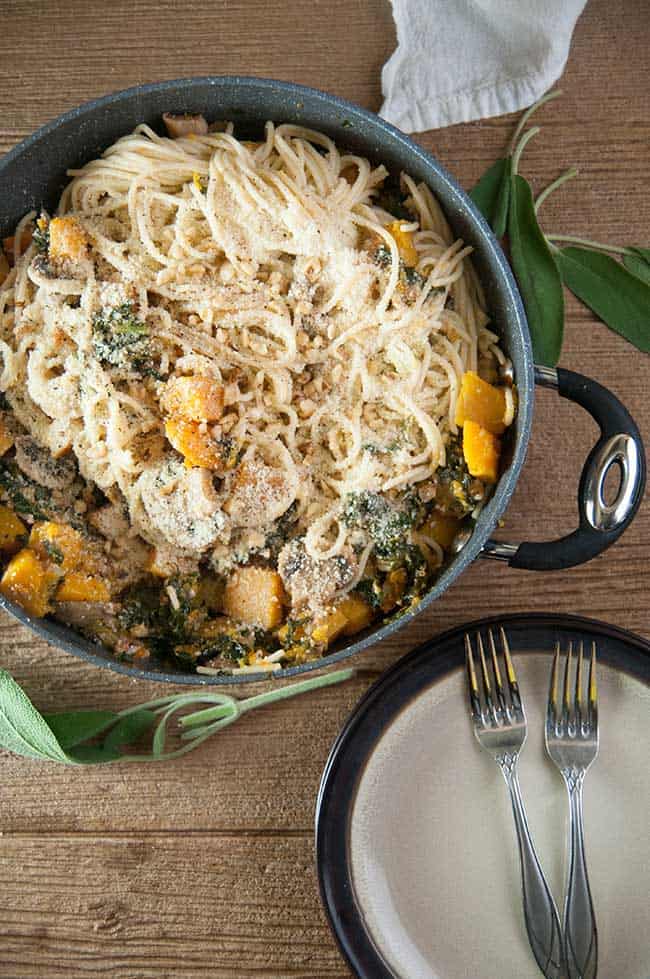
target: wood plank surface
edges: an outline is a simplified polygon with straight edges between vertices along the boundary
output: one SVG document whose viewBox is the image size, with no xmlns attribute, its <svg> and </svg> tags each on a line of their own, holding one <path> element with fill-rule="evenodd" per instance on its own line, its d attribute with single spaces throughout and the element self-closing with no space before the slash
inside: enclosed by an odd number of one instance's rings
<svg viewBox="0 0 650 979">
<path fill-rule="evenodd" d="M 0 840 L 0 868 L 4 885 L 1 899 L 3 974 L 18 977 L 48 976 L 57 979 L 110 975 L 114 979 L 164 979 L 181 975 L 190 979 L 207 975 L 222 979 L 277 975 L 289 979 L 342 976 L 343 970 L 319 907 L 310 835 L 248 837 L 241 835 L 186 834 L 150 835 L 46 837 L 24 834 Z M 195 868 L 201 867 L 200 883 Z"/>
<path fill-rule="evenodd" d="M 486 614 L 548 610 L 594 616 L 650 636 L 648 613 L 648 549 L 650 513 L 647 503 L 619 545 L 585 567 L 548 575 L 517 572 L 491 562 L 477 561 L 440 601 L 397 637 L 357 657 L 359 672 L 351 683 L 250 715 L 184 760 L 155 766 L 115 766 L 78 771 L 5 756 L 0 759 L 4 791 L 1 815 L 0 977 L 196 977 L 324 977 L 349 975 L 329 933 L 318 900 L 312 853 L 313 813 L 318 782 L 329 749 L 346 716 L 371 681 L 408 649 L 443 629 Z M 41 124 L 82 101 L 141 82 L 212 73 L 265 75 L 314 85 L 376 110 L 380 103 L 380 69 L 396 43 L 389 5 L 381 0 L 190 2 L 147 0 L 0 0 L 0 153 L 7 150 Z M 547 202 L 542 213 L 545 229 L 614 242 L 648 244 L 650 217 L 647 190 L 650 151 L 650 20 L 645 0 L 590 0 L 577 26 L 569 64 L 561 83 L 565 96 L 538 113 L 543 132 L 527 147 L 522 168 L 538 190 L 571 164 L 580 167 L 580 176 Z M 527 463 L 500 536 L 514 541 L 544 539 L 573 529 L 579 469 L 597 433 L 583 411 L 540 391 Z M 42 709 L 101 706 L 116 709 L 162 694 L 160 685 L 139 683 L 84 664 L 40 642 L 3 614 L 0 621 L 0 666 L 10 670 Z M 563 365 L 597 378 L 629 405 L 646 438 L 650 437 L 648 362 L 569 297 Z M 501 117 L 416 136 L 468 187 L 502 152 L 512 131 L 513 117 Z"/>
</svg>

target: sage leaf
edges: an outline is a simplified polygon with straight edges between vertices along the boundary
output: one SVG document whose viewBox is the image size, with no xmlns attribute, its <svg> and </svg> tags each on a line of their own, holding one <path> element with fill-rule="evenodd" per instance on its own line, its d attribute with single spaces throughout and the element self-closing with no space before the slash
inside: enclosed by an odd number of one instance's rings
<svg viewBox="0 0 650 979">
<path fill-rule="evenodd" d="M 622 260 L 624 265 L 631 273 L 644 282 L 650 285 L 650 265 L 636 255 L 624 255 Z"/>
<path fill-rule="evenodd" d="M 121 746 L 131 744 L 138 740 L 143 734 L 151 728 L 156 720 L 156 715 L 153 711 L 142 709 L 122 717 L 110 730 L 102 745 L 107 750 L 114 750 Z"/>
<path fill-rule="evenodd" d="M 56 737 L 62 748 L 67 749 L 74 747 L 84 741 L 97 736 L 115 723 L 118 715 L 112 711 L 89 710 L 44 714 L 44 719 Z"/>
<path fill-rule="evenodd" d="M 344 681 L 354 676 L 354 670 L 348 668 L 317 676 L 258 694 L 240 701 L 225 694 L 215 694 L 204 691 L 159 698 L 117 714 L 110 711 L 85 711 L 53 713 L 45 717 L 38 712 L 21 688 L 6 671 L 0 670 L 0 747 L 24 756 L 75 765 L 102 764 L 113 762 L 155 762 L 177 758 L 193 750 L 209 737 L 250 710 L 283 699 Z M 194 727 L 180 737 L 191 736 L 191 741 L 174 750 L 164 751 L 168 725 L 176 713 L 188 707 L 207 703 L 214 707 L 195 712 L 197 725 L 205 721 L 216 704 L 220 717 L 210 724 Z M 121 753 L 121 748 L 136 741 L 156 724 L 150 749 L 141 754 Z M 108 730 L 101 744 L 87 745 L 79 742 L 96 736 Z M 229 711 L 225 717 L 220 715 L 224 707 Z M 66 752 L 61 743 L 69 747 Z"/>
<path fill-rule="evenodd" d="M 28 757 L 66 763 L 69 759 L 56 737 L 42 716 L 33 705 L 25 693 L 8 672 L 0 669 L 0 746 L 15 753 Z"/>
<path fill-rule="evenodd" d="M 631 254 L 625 254 L 622 260 L 625 267 L 631 272 L 646 283 L 650 284 L 650 249 L 637 247 L 630 248 Z"/>
<path fill-rule="evenodd" d="M 79 745 L 69 750 L 70 758 L 77 764 L 83 765 L 94 764 L 104 764 L 110 762 L 122 760 L 128 757 L 122 754 L 117 748 L 111 749 L 107 749 L 103 743 L 99 745 Z"/>
<path fill-rule="evenodd" d="M 611 329 L 622 336 L 643 352 L 650 352 L 650 286 L 610 256 L 590 250 L 576 247 L 570 247 L 558 250 L 557 261 L 564 284 Z"/>
<path fill-rule="evenodd" d="M 83 764 L 92 764 L 105 763 L 127 758 L 120 750 L 121 747 L 134 743 L 147 731 L 152 727 L 156 719 L 156 714 L 152 711 L 145 709 L 141 709 L 120 717 L 113 713 L 107 726 L 111 726 L 110 731 L 101 743 L 97 745 L 78 745 L 69 752 L 76 761 Z M 100 714 L 109 712 L 86 712 Z M 89 733 L 88 737 L 94 736 Z"/>
<path fill-rule="evenodd" d="M 535 362 L 550 367 L 557 365 L 562 347 L 564 320 L 564 301 L 562 284 L 559 272 L 546 240 L 537 222 L 532 191 L 527 181 L 519 175 L 513 175 L 508 222 L 508 232 L 512 267 L 522 295 L 531 336 Z"/>
<path fill-rule="evenodd" d="M 507 157 L 499 160 L 488 169 L 468 194 L 491 226 L 497 237 L 504 237 L 507 225 L 507 219 L 511 188 L 511 158 Z"/>
</svg>

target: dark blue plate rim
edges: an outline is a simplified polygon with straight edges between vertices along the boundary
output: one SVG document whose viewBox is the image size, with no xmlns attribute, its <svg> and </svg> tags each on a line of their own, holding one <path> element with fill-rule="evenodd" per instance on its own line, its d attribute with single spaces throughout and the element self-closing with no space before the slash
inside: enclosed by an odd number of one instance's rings
<svg viewBox="0 0 650 979">
<path fill-rule="evenodd" d="M 376 948 L 366 928 L 362 912 L 356 903 L 351 875 L 349 847 L 349 820 L 359 778 L 372 751 L 386 728 L 418 692 L 445 677 L 464 664 L 463 637 L 465 633 L 503 624 L 517 653 L 538 650 L 541 641 L 551 649 L 556 640 L 599 640 L 599 661 L 650 685 L 650 641 L 613 625 L 581 616 L 546 613 L 519 613 L 481 619 L 453 628 L 427 641 L 399 660 L 368 689 L 349 717 L 331 749 L 320 784 L 316 807 L 316 858 L 321 899 L 339 949 L 359 979 L 398 979 Z"/>
</svg>

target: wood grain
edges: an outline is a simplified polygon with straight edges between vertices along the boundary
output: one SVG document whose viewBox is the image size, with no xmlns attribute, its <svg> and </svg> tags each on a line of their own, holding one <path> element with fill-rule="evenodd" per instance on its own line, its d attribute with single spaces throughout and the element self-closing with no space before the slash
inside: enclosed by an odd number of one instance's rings
<svg viewBox="0 0 650 979">
<path fill-rule="evenodd" d="M 0 868 L 4 885 L 1 899 L 3 975 L 18 979 L 36 976 L 64 979 L 111 975 L 112 979 L 167 979 L 171 977 L 230 979 L 341 977 L 347 973 L 331 941 L 318 899 L 310 836 L 184 834 L 150 835 L 42 837 L 23 834 L 0 841 Z M 201 866 L 201 880 L 197 879 L 196 867 Z"/>
<path fill-rule="evenodd" d="M 4 787 L 0 839 L 3 891 L 0 901 L 0 977 L 199 977 L 319 977 L 347 975 L 319 908 L 312 854 L 313 811 L 319 778 L 330 746 L 347 715 L 373 678 L 415 644 L 471 617 L 525 610 L 551 610 L 589 615 L 650 635 L 647 611 L 650 510 L 646 504 L 620 543 L 588 566 L 549 576 L 519 572 L 479 561 L 436 604 L 396 638 L 357 657 L 358 676 L 349 684 L 253 714 L 186 759 L 158 766 L 117 766 L 79 771 L 4 756 L 1 760 Z M 247 0 L 206 4 L 151 0 L 49 0 L 0 1 L 0 153 L 51 118 L 82 101 L 144 81 L 212 73 L 267 75 L 314 85 L 377 110 L 380 103 L 380 68 L 396 43 L 388 2 L 331 0 L 327 3 Z M 538 190 L 570 164 L 580 167 L 580 177 L 548 201 L 542 213 L 545 229 L 620 243 L 648 243 L 650 212 L 646 190 L 650 144 L 650 22 L 644 0 L 591 0 L 577 26 L 569 65 L 561 82 L 565 97 L 538 113 L 543 132 L 527 147 L 522 168 Z M 597 433 L 584 412 L 540 391 L 526 467 L 500 534 L 513 541 L 548 538 L 573 528 L 580 466 Z M 2 614 L 0 622 L 0 666 L 10 669 L 41 708 L 123 707 L 160 694 L 162 688 L 89 667 L 48 646 Z M 613 389 L 631 409 L 647 439 L 650 435 L 649 363 L 569 297 L 563 364 L 592 376 Z M 514 118 L 502 117 L 417 136 L 467 187 L 505 149 Z"/>
</svg>

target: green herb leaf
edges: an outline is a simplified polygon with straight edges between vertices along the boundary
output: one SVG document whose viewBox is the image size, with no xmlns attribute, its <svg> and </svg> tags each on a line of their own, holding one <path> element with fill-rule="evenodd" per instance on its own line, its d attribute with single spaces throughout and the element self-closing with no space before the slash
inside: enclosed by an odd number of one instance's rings
<svg viewBox="0 0 650 979">
<path fill-rule="evenodd" d="M 0 669 L 0 747 L 27 757 L 66 763 L 70 760 L 59 743 L 55 735 L 42 716 L 36 709 L 21 688 L 6 671 Z"/>
<path fill-rule="evenodd" d="M 236 720 L 245 712 L 284 699 L 347 680 L 355 674 L 353 669 L 343 669 L 270 690 L 239 701 L 229 695 L 204 691 L 159 698 L 118 714 L 108 711 L 65 712 L 49 715 L 52 727 L 36 709 L 8 672 L 0 670 L 0 747 L 23 756 L 70 764 L 104 764 L 110 762 L 154 762 L 177 758 L 193 750 L 209 737 Z M 183 726 L 190 729 L 180 735 L 187 742 L 178 748 L 165 751 L 168 724 L 178 711 L 191 706 L 207 703 L 214 705 L 188 716 Z M 119 748 L 134 742 L 150 729 L 155 723 L 156 727 L 149 752 L 141 754 L 123 754 Z M 109 733 L 100 745 L 80 744 L 84 739 L 94 737 L 109 728 Z M 64 751 L 56 735 L 70 748 Z"/>
<path fill-rule="evenodd" d="M 529 184 L 519 174 L 512 177 L 512 188 L 509 212 L 508 229 L 512 266 L 520 288 L 526 311 L 536 362 L 546 366 L 555 366 L 559 359 L 562 345 L 564 317 L 564 300 L 560 275 L 546 240 L 537 222 L 532 192 Z"/>
<path fill-rule="evenodd" d="M 469 195 L 493 229 L 496 236 L 501 237 L 505 234 L 511 190 L 512 159 L 508 157 L 499 160 L 489 168 L 474 187 L 470 190 Z"/>
<path fill-rule="evenodd" d="M 69 754 L 70 758 L 77 764 L 104 764 L 110 762 L 118 761 L 127 758 L 117 748 L 108 750 L 104 744 L 98 745 L 80 745 L 70 749 Z"/>
<path fill-rule="evenodd" d="M 62 748 L 67 749 L 74 747 L 84 741 L 97 736 L 115 723 L 118 716 L 114 711 L 84 710 L 42 715 L 44 719 L 56 737 Z"/>
<path fill-rule="evenodd" d="M 635 275 L 650 285 L 650 248 L 646 248 L 635 246 L 631 246 L 628 253 L 623 255 L 623 263 L 626 268 Z"/>
<path fill-rule="evenodd" d="M 650 285 L 650 263 L 635 254 L 627 254 L 622 257 L 623 264 L 631 273 L 644 282 Z"/>
<path fill-rule="evenodd" d="M 120 751 L 121 747 L 135 742 L 152 727 L 156 719 L 156 715 L 153 711 L 142 709 L 121 716 L 112 712 L 79 712 L 78 716 L 85 714 L 96 714 L 97 727 L 93 732 L 89 717 L 87 738 L 80 737 L 69 753 L 74 760 L 83 764 L 94 764 L 110 762 L 129 758 Z M 82 745 L 78 743 L 96 735 L 107 727 L 112 728 L 100 745 Z M 99 728 L 100 714 L 105 714 L 108 720 Z"/>
<path fill-rule="evenodd" d="M 147 731 L 151 728 L 156 720 L 156 715 L 153 711 L 142 709 L 124 716 L 112 727 L 101 746 L 109 751 L 125 745 L 134 743 Z"/>
<path fill-rule="evenodd" d="M 611 328 L 625 338 L 640 350 L 650 353 L 650 286 L 610 256 L 582 248 L 570 247 L 557 251 L 557 261 L 564 284 Z"/>
</svg>

